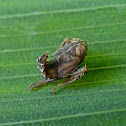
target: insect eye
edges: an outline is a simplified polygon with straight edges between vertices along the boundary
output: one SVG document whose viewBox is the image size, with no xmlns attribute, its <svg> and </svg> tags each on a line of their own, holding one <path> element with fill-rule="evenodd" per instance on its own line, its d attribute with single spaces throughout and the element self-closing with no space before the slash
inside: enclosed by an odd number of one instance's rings
<svg viewBox="0 0 126 126">
<path fill-rule="evenodd" d="M 41 62 L 41 58 L 40 57 L 36 60 L 39 62 Z"/>
</svg>

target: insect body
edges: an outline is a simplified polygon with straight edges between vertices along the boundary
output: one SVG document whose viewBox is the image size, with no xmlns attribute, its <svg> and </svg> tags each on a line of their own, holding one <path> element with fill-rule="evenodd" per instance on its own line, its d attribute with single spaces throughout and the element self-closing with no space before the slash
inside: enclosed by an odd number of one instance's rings
<svg viewBox="0 0 126 126">
<path fill-rule="evenodd" d="M 33 90 L 33 89 L 38 87 L 49 82 L 51 82 L 60 79 L 67 78 L 70 80 L 62 84 L 58 84 L 54 89 L 52 89 L 51 93 L 53 94 L 58 87 L 66 85 L 75 81 L 80 78 L 84 76 L 84 72 L 87 72 L 87 67 L 85 66 L 81 68 L 78 69 L 78 65 L 79 65 L 83 62 L 85 57 L 87 54 L 87 48 L 88 48 L 87 44 L 88 43 L 83 40 L 77 39 L 79 38 L 74 38 L 71 40 L 70 38 L 66 38 L 62 43 L 60 47 L 57 51 L 52 54 L 53 59 L 47 61 L 48 55 L 47 53 L 43 55 L 37 59 L 38 67 L 38 68 L 42 73 L 42 74 L 44 77 L 44 81 L 38 82 L 31 85 L 30 84 L 30 89 Z"/>
</svg>

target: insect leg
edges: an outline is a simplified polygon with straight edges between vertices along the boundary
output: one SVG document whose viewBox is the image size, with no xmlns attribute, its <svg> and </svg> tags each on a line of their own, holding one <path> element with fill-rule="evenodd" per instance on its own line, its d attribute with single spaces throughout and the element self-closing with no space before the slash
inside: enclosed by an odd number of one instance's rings
<svg viewBox="0 0 126 126">
<path fill-rule="evenodd" d="M 32 90 L 38 87 L 40 87 L 40 86 L 50 82 L 54 81 L 54 79 L 46 79 L 48 80 L 41 81 L 33 84 L 28 87 Z"/>
<path fill-rule="evenodd" d="M 71 76 L 71 80 L 66 82 L 62 84 L 58 84 L 54 89 L 53 88 L 51 92 L 53 95 L 56 90 L 57 89 L 62 86 L 64 86 L 73 82 L 84 76 L 84 72 L 87 72 L 87 68 L 86 65 L 83 67 L 78 69 L 77 71 L 70 75 Z"/>
<path fill-rule="evenodd" d="M 64 86 L 73 82 L 77 80 L 79 78 L 74 78 L 74 79 L 66 82 L 62 84 L 58 84 L 55 88 L 52 89 L 51 94 L 55 94 L 54 93 L 56 90 L 57 89 L 62 86 Z"/>
<path fill-rule="evenodd" d="M 76 71 L 69 75 L 72 77 L 78 76 L 79 78 L 83 77 L 85 72 L 87 72 L 87 68 L 85 63 L 85 66 L 81 68 L 80 68 Z"/>
</svg>

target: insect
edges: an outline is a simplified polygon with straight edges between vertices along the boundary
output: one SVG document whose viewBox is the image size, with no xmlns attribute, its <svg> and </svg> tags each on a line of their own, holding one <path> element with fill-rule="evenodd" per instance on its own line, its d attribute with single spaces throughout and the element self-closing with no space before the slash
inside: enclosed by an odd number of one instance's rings
<svg viewBox="0 0 126 126">
<path fill-rule="evenodd" d="M 84 67 L 80 68 L 78 68 L 78 64 L 79 65 L 83 62 L 85 57 L 87 54 L 87 50 L 88 46 L 86 41 L 82 40 L 78 39 L 80 38 L 76 38 L 70 39 L 71 38 L 66 38 L 62 43 L 59 49 L 51 55 L 52 59 L 48 61 L 47 59 L 48 57 L 48 53 L 43 54 L 42 56 L 37 59 L 37 62 L 38 68 L 44 77 L 44 80 L 33 84 L 28 87 L 32 90 L 45 84 L 56 80 L 61 79 L 68 78 L 68 80 L 64 83 L 62 84 L 58 84 L 56 87 L 52 89 L 51 93 L 54 94 L 54 93 L 59 87 L 67 85 L 71 83 L 84 76 L 84 73 L 88 71 L 87 70 L 86 64 Z"/>
</svg>

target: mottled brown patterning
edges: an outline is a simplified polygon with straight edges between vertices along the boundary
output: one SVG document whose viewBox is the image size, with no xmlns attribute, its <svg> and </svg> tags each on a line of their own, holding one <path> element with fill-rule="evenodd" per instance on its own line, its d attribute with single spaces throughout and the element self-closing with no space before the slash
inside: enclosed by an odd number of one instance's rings
<svg viewBox="0 0 126 126">
<path fill-rule="evenodd" d="M 79 69 L 78 70 L 78 65 L 82 63 L 83 62 L 85 57 L 87 54 L 87 48 L 88 48 L 87 44 L 88 43 L 83 40 L 77 39 L 79 38 L 74 38 L 71 40 L 70 38 L 66 38 L 62 43 L 59 49 L 50 56 L 53 57 L 51 60 L 47 61 L 48 55 L 47 53 L 42 55 L 42 56 L 37 59 L 38 67 L 38 68 L 41 72 L 44 77 L 44 81 L 35 83 L 29 86 L 32 91 L 35 88 L 39 87 L 39 86 L 52 81 L 65 78 L 68 78 L 71 79 L 63 84 L 60 84 L 51 91 L 52 95 L 56 89 L 61 86 L 63 86 L 75 81 L 76 80 L 81 77 L 84 76 L 84 72 L 87 72 L 87 67 L 85 66 Z"/>
</svg>

